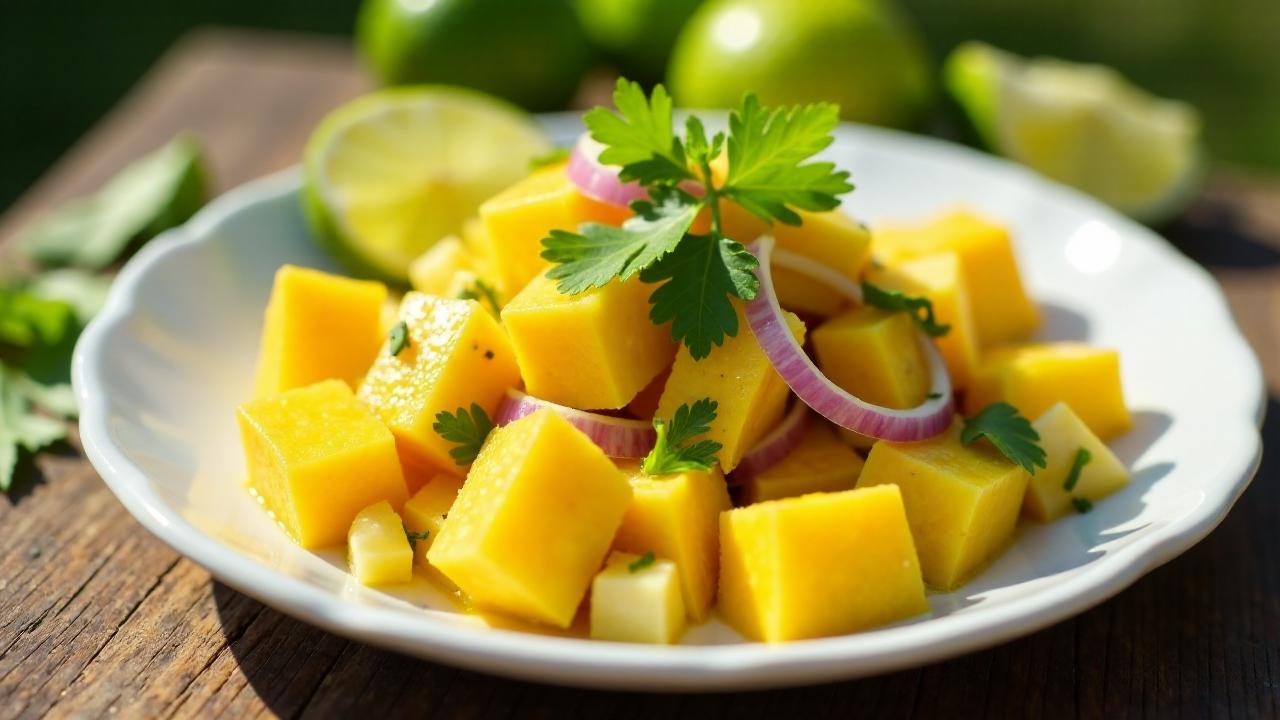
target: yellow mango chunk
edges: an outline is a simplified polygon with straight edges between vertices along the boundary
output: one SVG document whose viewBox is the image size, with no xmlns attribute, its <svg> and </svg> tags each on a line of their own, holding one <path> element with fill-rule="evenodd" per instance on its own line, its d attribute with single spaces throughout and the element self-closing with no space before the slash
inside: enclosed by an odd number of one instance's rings
<svg viewBox="0 0 1280 720">
<path fill-rule="evenodd" d="M 1008 231 L 1004 227 L 961 208 L 937 216 L 921 225 L 878 228 L 874 237 L 874 251 L 877 258 L 891 266 L 910 260 L 942 252 L 957 253 L 969 283 L 971 304 L 980 342 L 987 345 L 1018 339 L 1032 333 L 1039 324 L 1039 313 L 1025 291 Z"/>
<path fill-rule="evenodd" d="M 911 617 L 928 610 L 920 568 L 900 493 L 893 485 L 769 501 L 727 512 L 721 515 L 721 567 L 718 608 L 727 622 L 748 638 L 776 642 L 849 633 Z"/>
<path fill-rule="evenodd" d="M 767 233 L 775 238 L 777 248 L 802 255 L 818 262 L 855 281 L 859 280 L 870 256 L 872 238 L 866 228 L 839 210 L 821 212 L 799 211 L 802 222 L 798 227 L 775 222 L 771 227 L 735 203 L 725 201 L 721 206 L 723 225 L 728 236 L 746 244 Z M 773 273 L 775 288 L 781 306 L 790 310 L 828 317 L 839 311 L 845 304 L 843 296 L 803 275 L 781 268 L 774 268 Z"/>
<path fill-rule="evenodd" d="M 960 390 L 966 387 L 980 359 L 978 332 L 971 305 L 968 283 L 958 255 L 950 251 L 904 262 L 892 268 L 874 268 L 868 271 L 868 279 L 878 286 L 916 296 L 923 296 L 931 301 L 937 322 L 950 326 L 949 332 L 934 341 L 948 369 L 954 389 Z"/>
<path fill-rule="evenodd" d="M 818 326 L 813 332 L 813 345 L 820 369 L 836 384 L 853 395 L 873 404 L 901 409 L 914 407 L 924 402 L 930 390 L 930 374 L 914 322 L 907 312 L 891 312 L 863 304 Z"/>
<path fill-rule="evenodd" d="M 1100 438 L 1109 439 L 1128 431 L 1132 425 L 1131 416 L 1125 404 L 1120 375 L 1119 356 L 1115 350 L 1091 347 L 1082 343 L 1059 342 L 999 348 L 987 354 L 976 371 L 965 399 L 966 414 L 974 414 L 993 402 L 1003 401 L 1013 405 L 1027 418 L 1038 417 L 1058 402 L 1065 402 Z"/>
<path fill-rule="evenodd" d="M 460 237 L 450 235 L 440 240 L 415 259 L 409 266 L 409 280 L 413 289 L 427 294 L 450 297 L 447 293 L 456 273 L 461 270 L 476 270 L 470 254 Z"/>
<path fill-rule="evenodd" d="M 542 248 L 541 241 L 554 229 L 575 231 L 586 221 L 618 226 L 631 215 L 630 210 L 598 202 L 581 194 L 565 175 L 563 164 L 538 170 L 516 184 L 482 204 L 478 211 L 483 227 L 482 237 L 487 246 L 485 251 L 499 289 L 508 297 L 512 296 L 548 267 L 549 263 L 541 257 Z"/>
<path fill-rule="evenodd" d="M 413 542 L 414 555 L 420 564 L 426 564 L 426 555 L 433 541 L 437 537 L 463 483 L 462 479 L 449 474 L 441 473 L 436 475 L 424 484 L 404 505 L 402 513 L 405 527 L 412 532 L 426 535 Z"/>
<path fill-rule="evenodd" d="M 349 387 L 340 380 L 331 380 L 243 404 L 238 408 L 237 418 L 247 463 L 249 483 L 269 512 L 300 545 L 310 548 L 338 545 L 343 541 L 357 513 L 371 504 L 385 499 L 397 507 L 408 497 L 392 434 L 366 407 L 358 402 Z"/>
<path fill-rule="evenodd" d="M 1040 444 L 1046 453 L 1047 467 L 1033 475 L 1027 489 L 1024 505 L 1026 514 L 1040 521 L 1050 521 L 1074 511 L 1072 498 L 1082 498 L 1091 502 L 1098 501 L 1128 484 L 1130 477 L 1128 470 L 1115 455 L 1066 404 L 1060 403 L 1052 407 L 1031 424 L 1040 436 Z M 1064 488 L 1078 453 L 1082 449 L 1087 452 L 1089 460 L 1081 468 L 1073 488 L 1069 491 Z"/>
<path fill-rule="evenodd" d="M 673 644 L 685 630 L 685 611 L 676 564 L 661 558 L 648 563 L 639 555 L 615 552 L 609 556 L 605 568 L 593 579 L 590 608 L 590 637 L 598 640 L 658 644 Z"/>
<path fill-rule="evenodd" d="M 394 356 L 384 347 L 358 390 L 359 399 L 375 411 L 395 435 L 399 451 L 408 473 L 428 477 L 437 469 L 458 474 L 462 472 L 448 453 L 455 446 L 431 429 L 439 412 L 453 412 L 477 403 L 492 417 L 505 390 L 519 384 L 519 372 L 506 333 L 489 312 L 474 300 L 456 300 L 409 292 L 401 303 L 400 318 L 408 328 L 409 343 Z"/>
<path fill-rule="evenodd" d="M 723 474 L 717 468 L 706 472 L 692 471 L 655 477 L 645 474 L 635 463 L 622 466 L 631 485 L 632 497 L 613 542 L 614 549 L 642 555 L 651 551 L 660 557 L 674 561 L 678 569 L 685 607 L 694 620 L 707 618 L 715 593 L 718 566 L 719 514 L 732 507 Z"/>
<path fill-rule="evenodd" d="M 723 345 L 713 348 L 707 357 L 695 361 L 683 345 L 677 351 L 675 361 L 659 402 L 657 416 L 670 419 L 681 404 L 691 405 L 700 399 L 709 397 L 718 403 L 716 418 L 705 438 L 722 443 L 718 457 L 723 471 L 730 472 L 759 438 L 780 420 L 790 390 L 773 368 L 747 324 L 739 305 L 739 330 L 737 336 L 725 338 Z M 805 325 L 797 316 L 787 314 L 788 326 L 799 342 L 804 343 Z"/>
<path fill-rule="evenodd" d="M 412 578 L 413 552 L 400 518 L 388 501 L 382 501 L 369 506 L 358 513 L 351 525 L 348 535 L 348 561 L 351 572 L 361 584 L 373 586 L 409 582 Z"/>
<path fill-rule="evenodd" d="M 779 462 L 746 481 L 742 487 L 742 503 L 749 504 L 818 492 L 836 492 L 854 488 L 864 463 L 863 459 L 842 442 L 830 427 L 811 419 L 811 423 L 799 445 Z"/>
<path fill-rule="evenodd" d="M 580 409 L 617 409 L 625 406 L 672 361 L 676 349 L 668 325 L 654 325 L 649 319 L 648 297 L 654 289 L 634 277 L 625 282 L 614 280 L 603 287 L 570 296 L 559 292 L 554 281 L 542 275 L 535 278 L 503 308 L 502 317 L 513 346 L 527 392 L 542 399 Z"/>
<path fill-rule="evenodd" d="M 286 264 L 277 271 L 270 299 L 267 306 L 255 379 L 254 397 L 261 398 L 328 379 L 340 379 L 354 387 L 369 367 L 385 337 L 381 331 L 380 318 L 388 290 L 381 283 L 351 279 Z"/>
<path fill-rule="evenodd" d="M 444 524 L 428 552 L 428 561 L 467 594 L 477 607 L 508 613 L 517 617 L 562 628 L 568 627 L 609 549 L 632 494 L 626 478 L 591 440 L 554 412 L 546 408 L 493 431 L 478 456 Z"/>
<path fill-rule="evenodd" d="M 879 442 L 872 448 L 858 481 L 858 488 L 896 484 L 901 490 L 925 581 L 938 589 L 950 590 L 960 586 L 1001 553 L 1011 543 L 1029 477 L 1022 468 L 1010 461 L 984 441 L 968 447 L 960 442 L 961 422 L 957 420 L 947 432 L 930 440 L 911 443 Z"/>
<path fill-rule="evenodd" d="M 670 374 L 669 366 L 661 372 L 629 402 L 626 409 L 634 417 L 647 420 L 653 418 L 656 414 L 661 397 Z"/>
</svg>

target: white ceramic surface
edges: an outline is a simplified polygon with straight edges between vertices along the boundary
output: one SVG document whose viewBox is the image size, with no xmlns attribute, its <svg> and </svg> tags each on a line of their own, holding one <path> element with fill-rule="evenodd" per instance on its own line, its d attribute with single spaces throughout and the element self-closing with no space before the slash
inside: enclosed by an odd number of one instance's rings
<svg viewBox="0 0 1280 720">
<path fill-rule="evenodd" d="M 1259 368 L 1211 277 L 1149 231 L 1090 200 L 1010 164 L 946 143 L 885 131 L 845 125 L 829 155 L 852 172 L 857 187 L 845 209 L 866 221 L 918 217 L 952 203 L 966 203 L 1012 226 L 1029 287 L 1045 310 L 1044 338 L 1084 340 L 1121 349 L 1124 386 L 1137 426 L 1114 446 L 1134 472 L 1132 484 L 1088 513 L 1045 526 L 1024 525 L 1013 548 L 970 584 L 955 593 L 930 595 L 931 615 L 861 634 L 772 646 L 745 643 L 717 621 L 692 629 L 680 647 L 658 647 L 603 643 L 492 628 L 476 617 L 453 613 L 447 601 L 423 582 L 391 593 L 369 590 L 351 581 L 339 552 L 314 554 L 295 547 L 240 487 L 244 470 L 232 410 L 249 392 L 261 317 L 275 269 L 285 262 L 328 268 L 332 263 L 310 243 L 298 208 L 296 171 L 242 186 L 212 204 L 189 223 L 150 244 L 121 273 L 105 310 L 86 332 L 77 349 L 73 376 L 82 407 L 81 434 L 88 456 L 119 499 L 145 527 L 224 582 L 274 607 L 339 634 L 433 660 L 505 675 L 573 685 L 662 690 L 756 688 L 849 678 L 934 661 L 1024 635 L 1090 607 L 1191 546 L 1220 522 L 1256 470 L 1264 395 Z M 561 141 L 577 134 L 577 117 L 548 116 L 544 122 Z"/>
</svg>

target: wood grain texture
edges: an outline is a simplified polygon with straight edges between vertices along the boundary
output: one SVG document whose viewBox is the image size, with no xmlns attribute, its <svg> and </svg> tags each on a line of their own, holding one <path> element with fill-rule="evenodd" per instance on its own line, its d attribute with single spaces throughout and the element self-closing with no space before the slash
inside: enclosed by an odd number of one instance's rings
<svg viewBox="0 0 1280 720">
<path fill-rule="evenodd" d="M 853 682 L 781 691 L 694 696 L 638 695 L 583 691 L 502 680 L 408 658 L 352 643 L 277 613 L 216 582 L 141 529 L 100 482 L 74 443 L 23 468 L 17 491 L 0 502 L 0 717 L 76 716 L 85 717 L 401 716 L 563 718 L 868 716 L 889 717 L 1279 717 L 1280 702 L 1280 464 L 1268 455 L 1256 480 L 1223 525 L 1195 548 L 1095 609 L 1029 637 L 940 664 Z M 2 241 L 51 204 L 94 187 L 121 165 L 186 128 L 200 133 L 209 151 L 219 187 L 228 187 L 296 162 L 309 129 L 327 110 L 367 88 L 344 45 L 298 38 L 207 32 L 184 40 L 115 112 L 62 160 L 0 223 Z M 1182 222 L 1166 230 L 1177 246 L 1212 269 L 1223 282 L 1243 328 L 1264 360 L 1273 394 L 1280 383 L 1280 186 L 1253 177 L 1220 177 Z M 1267 448 L 1280 448 L 1280 409 L 1273 398 L 1264 432 Z"/>
</svg>

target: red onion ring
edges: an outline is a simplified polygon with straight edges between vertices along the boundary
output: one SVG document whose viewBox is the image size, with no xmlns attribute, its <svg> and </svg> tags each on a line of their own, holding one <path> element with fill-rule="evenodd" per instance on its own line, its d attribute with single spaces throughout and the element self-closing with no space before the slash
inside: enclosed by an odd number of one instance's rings
<svg viewBox="0 0 1280 720">
<path fill-rule="evenodd" d="M 788 329 L 773 286 L 771 271 L 775 240 L 765 235 L 750 246 L 760 263 L 757 272 L 761 286 L 755 298 L 745 304 L 747 321 L 770 362 L 801 401 L 837 425 L 874 438 L 895 441 L 916 441 L 931 438 L 943 432 L 952 422 L 954 400 L 949 375 L 933 343 L 921 333 L 921 338 L 931 377 L 931 398 L 915 408 L 900 410 L 870 404 L 850 394 L 829 380 L 807 355 Z M 861 301 L 861 293 L 852 282 L 844 278 L 846 282 L 832 285 L 853 300 Z M 793 270 L 808 272 L 792 265 Z"/>
<path fill-rule="evenodd" d="M 584 133 L 574 145 L 565 171 L 568 178 L 582 194 L 603 203 L 620 207 L 629 207 L 633 201 L 648 198 L 647 192 L 638 182 L 622 182 L 618 176 L 619 170 L 617 166 L 604 165 L 598 159 L 605 146 L 591 138 L 589 133 Z"/>
<path fill-rule="evenodd" d="M 809 407 L 804 403 L 797 400 L 782 420 L 751 449 L 745 454 L 733 472 L 733 481 L 737 483 L 744 482 L 770 468 L 791 453 L 802 441 L 809 424 Z"/>
<path fill-rule="evenodd" d="M 651 424 L 644 421 L 620 418 L 584 411 L 543 400 L 514 389 L 508 389 L 496 412 L 495 423 L 502 426 L 544 408 L 549 408 L 568 421 L 585 434 L 610 457 L 621 458 L 641 458 L 648 454 L 656 442 L 656 435 Z"/>
</svg>

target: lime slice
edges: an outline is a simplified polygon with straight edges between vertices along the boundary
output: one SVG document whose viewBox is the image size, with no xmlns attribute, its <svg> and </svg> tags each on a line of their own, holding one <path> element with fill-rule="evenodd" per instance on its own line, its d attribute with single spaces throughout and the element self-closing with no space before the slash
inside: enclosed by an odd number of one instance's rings
<svg viewBox="0 0 1280 720">
<path fill-rule="evenodd" d="M 1051 178 L 1085 191 L 1139 220 L 1155 223 L 1168 218 L 1180 211 L 1196 187 L 1201 165 L 1199 146 L 1200 119 L 1194 108 L 1182 102 L 1157 98 L 1136 87 L 1111 68 L 1044 58 L 1026 59 L 980 43 L 966 43 L 955 50 L 944 64 L 944 81 L 981 140 L 993 151 L 1021 162 Z"/>
<path fill-rule="evenodd" d="M 388 89 L 366 95 L 334 111 L 321 122 L 309 140 L 305 155 L 304 209 L 318 239 L 355 272 L 405 284 L 411 261 L 441 238 L 458 233 L 482 202 L 524 177 L 531 159 L 548 151 L 550 142 L 528 114 L 498 99 L 473 91 L 439 86 Z"/>
</svg>

